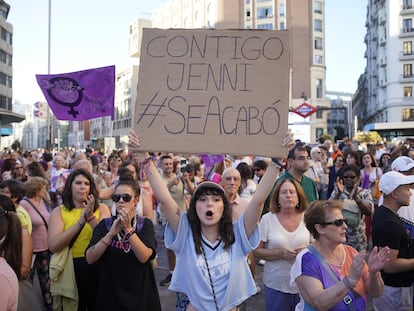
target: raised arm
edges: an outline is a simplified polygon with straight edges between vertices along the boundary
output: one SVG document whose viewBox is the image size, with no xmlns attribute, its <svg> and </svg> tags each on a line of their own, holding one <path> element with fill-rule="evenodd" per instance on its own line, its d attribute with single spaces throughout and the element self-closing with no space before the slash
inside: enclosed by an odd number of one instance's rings
<svg viewBox="0 0 414 311">
<path fill-rule="evenodd" d="M 162 211 L 166 217 L 170 226 L 174 232 L 177 232 L 179 223 L 180 213 L 179 207 L 172 197 L 157 168 L 155 164 L 148 156 L 148 154 L 143 153 L 139 150 L 140 144 L 137 134 L 131 131 L 129 134 L 128 148 L 132 151 L 136 152 L 140 152 L 139 155 L 141 162 L 141 167 L 147 176 L 149 182 L 157 198 L 161 205 Z"/>
<path fill-rule="evenodd" d="M 282 159 L 278 159 L 272 162 L 266 170 L 257 188 L 255 193 L 252 198 L 243 215 L 244 219 L 244 223 L 247 236 L 250 236 L 257 224 L 261 215 L 264 203 L 271 190 L 278 175 L 280 171 L 280 166 L 277 162 L 281 163 Z M 294 144 L 293 136 L 292 132 L 288 130 L 281 144 L 281 148 L 287 148 L 287 150 L 293 148 Z"/>
</svg>

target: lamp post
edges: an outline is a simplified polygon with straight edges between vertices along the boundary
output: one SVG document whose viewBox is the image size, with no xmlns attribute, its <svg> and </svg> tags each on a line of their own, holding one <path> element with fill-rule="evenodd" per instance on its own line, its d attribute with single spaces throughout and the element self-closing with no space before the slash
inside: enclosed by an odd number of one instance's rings
<svg viewBox="0 0 414 311">
<path fill-rule="evenodd" d="M 48 64 L 47 73 L 50 74 L 51 70 L 51 0 L 49 0 L 48 9 Z M 52 143 L 52 137 L 51 133 L 52 133 L 51 129 L 50 114 L 50 109 L 48 105 L 47 110 L 47 132 L 46 147 L 47 149 L 51 149 Z"/>
</svg>

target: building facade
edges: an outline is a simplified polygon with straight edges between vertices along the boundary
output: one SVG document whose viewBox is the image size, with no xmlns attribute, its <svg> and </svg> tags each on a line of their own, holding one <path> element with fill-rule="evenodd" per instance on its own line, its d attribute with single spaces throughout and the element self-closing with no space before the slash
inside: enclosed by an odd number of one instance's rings
<svg viewBox="0 0 414 311">
<path fill-rule="evenodd" d="M 413 49 L 414 35 L 413 21 L 414 17 L 413 0 L 368 0 L 366 25 L 367 31 L 365 36 L 366 50 L 365 54 L 366 60 L 366 69 L 358 84 L 358 90 L 353 101 L 354 111 L 358 121 L 358 128 L 365 131 L 376 130 L 385 138 L 390 139 L 400 136 L 414 136 L 414 100 L 413 96 L 414 78 L 414 53 Z"/>
<path fill-rule="evenodd" d="M 13 41 L 13 27 L 7 20 L 10 8 L 9 4 L 2 0 L 0 0 L 0 29 L 1 33 L 0 42 L 0 136 L 7 136 L 12 135 L 12 127 L 11 123 L 20 122 L 26 118 L 23 115 L 13 112 L 12 100 L 13 98 L 12 82 L 13 78 L 12 79 Z"/>
<path fill-rule="evenodd" d="M 184 0 L 170 0 L 154 10 L 152 17 L 152 26 L 158 28 L 187 28 L 248 29 L 289 30 L 291 35 L 291 68 L 290 109 L 292 110 L 303 103 L 303 94 L 307 99 L 307 103 L 320 108 L 317 113 L 305 119 L 296 117 L 293 113 L 289 113 L 290 125 L 296 136 L 308 142 L 314 142 L 321 135 L 327 133 L 327 116 L 330 103 L 325 94 L 326 77 L 325 56 L 325 0 L 200 0 L 196 1 Z M 130 55 L 139 56 L 139 44 L 135 44 L 136 50 L 130 50 Z M 135 26 L 136 31 L 132 31 L 130 35 L 130 42 L 137 32 L 140 28 Z"/>
</svg>

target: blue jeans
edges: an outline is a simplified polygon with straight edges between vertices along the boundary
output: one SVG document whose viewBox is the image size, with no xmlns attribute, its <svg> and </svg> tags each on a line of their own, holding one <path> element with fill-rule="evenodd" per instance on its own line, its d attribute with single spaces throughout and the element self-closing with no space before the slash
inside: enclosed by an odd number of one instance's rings
<svg viewBox="0 0 414 311">
<path fill-rule="evenodd" d="M 373 299 L 374 307 L 375 311 L 386 311 L 390 310 L 407 311 L 411 311 L 413 306 L 413 287 L 393 287 L 384 285 L 384 289 L 383 294 L 379 297 Z"/>
<path fill-rule="evenodd" d="M 300 299 L 299 294 L 284 293 L 280 291 L 265 286 L 265 299 L 266 311 L 276 311 L 280 310 L 287 311 L 294 311 L 296 306 L 299 302 Z"/>
</svg>

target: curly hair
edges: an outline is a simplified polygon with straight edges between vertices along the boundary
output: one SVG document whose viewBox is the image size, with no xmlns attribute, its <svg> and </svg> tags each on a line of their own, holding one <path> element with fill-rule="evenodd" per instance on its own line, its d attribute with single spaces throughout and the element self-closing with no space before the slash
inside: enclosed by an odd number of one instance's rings
<svg viewBox="0 0 414 311">
<path fill-rule="evenodd" d="M 37 177 L 33 177 L 25 183 L 26 187 L 26 195 L 28 198 L 32 198 L 36 196 L 42 188 L 42 187 L 46 187 L 49 185 L 49 181 L 46 179 L 45 178 L 36 176 Z"/>
<path fill-rule="evenodd" d="M 94 212 L 99 206 L 99 200 L 96 200 L 99 196 L 95 181 L 93 176 L 87 171 L 83 169 L 77 169 L 72 171 L 67 180 L 65 184 L 64 189 L 62 193 L 62 199 L 64 207 L 70 211 L 75 207 L 74 200 L 73 202 L 72 192 L 71 188 L 73 183 L 77 176 L 81 175 L 88 179 L 90 185 L 90 189 L 89 194 L 92 194 L 96 198 L 94 205 Z"/>
<path fill-rule="evenodd" d="M 196 211 L 196 203 L 200 198 L 201 196 L 208 195 L 220 195 L 223 201 L 224 207 L 223 214 L 219 222 L 219 233 L 224 243 L 224 249 L 228 249 L 235 241 L 235 237 L 233 229 L 232 216 L 232 211 L 228 200 L 224 193 L 217 189 L 211 188 L 206 188 L 197 192 L 192 196 L 187 214 L 188 219 L 192 232 L 195 246 L 195 250 L 197 254 L 201 254 L 201 223 Z"/>
</svg>

